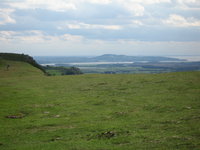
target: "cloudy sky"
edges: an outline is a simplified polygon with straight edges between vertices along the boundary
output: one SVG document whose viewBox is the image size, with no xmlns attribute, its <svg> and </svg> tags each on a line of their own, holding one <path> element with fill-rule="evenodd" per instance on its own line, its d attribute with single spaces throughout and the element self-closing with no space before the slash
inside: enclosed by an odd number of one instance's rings
<svg viewBox="0 0 200 150">
<path fill-rule="evenodd" d="M 0 52 L 10 52 L 23 53 L 36 56 L 43 55 L 54 55 L 59 56 L 64 55 L 68 56 L 81 55 L 89 55 L 91 56 L 105 54 L 147 55 L 200 55 L 200 0 L 0 0 Z"/>
</svg>

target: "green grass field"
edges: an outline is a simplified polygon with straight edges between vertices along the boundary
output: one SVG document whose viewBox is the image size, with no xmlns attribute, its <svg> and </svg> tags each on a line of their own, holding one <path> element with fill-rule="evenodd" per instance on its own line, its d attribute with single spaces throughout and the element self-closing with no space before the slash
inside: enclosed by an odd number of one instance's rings
<svg viewBox="0 0 200 150">
<path fill-rule="evenodd" d="M 26 63 L 0 60 L 0 149 L 3 150 L 133 150 L 144 149 L 173 150 L 177 149 L 184 150 L 200 150 L 200 72 L 186 72 L 159 74 L 126 74 L 106 75 L 100 74 L 65 76 L 46 76 L 39 70 Z M 6 64 L 10 64 L 9 71 L 6 70 Z"/>
</svg>

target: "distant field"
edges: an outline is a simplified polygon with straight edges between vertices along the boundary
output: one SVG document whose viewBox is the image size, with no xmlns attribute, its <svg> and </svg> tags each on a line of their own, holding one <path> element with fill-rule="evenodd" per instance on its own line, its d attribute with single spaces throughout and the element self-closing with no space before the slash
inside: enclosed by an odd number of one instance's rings
<svg viewBox="0 0 200 150">
<path fill-rule="evenodd" d="M 0 149 L 3 150 L 132 150 L 143 149 L 170 150 L 174 149 L 187 150 L 200 150 L 200 72 L 185 72 L 158 74 L 124 74 L 108 75 L 98 74 L 86 75 L 64 76 L 46 76 L 39 70 L 26 63 L 0 60 Z M 6 70 L 6 64 L 10 64 L 9 70 Z"/>
<path fill-rule="evenodd" d="M 144 68 L 143 66 L 139 66 L 123 65 L 97 65 L 85 66 L 79 66 L 77 65 L 76 67 L 80 68 L 83 73 L 88 74 L 119 74 L 133 74 L 150 73 L 148 74 L 155 73 L 161 73 L 172 72 L 172 70 L 167 68 Z"/>
</svg>

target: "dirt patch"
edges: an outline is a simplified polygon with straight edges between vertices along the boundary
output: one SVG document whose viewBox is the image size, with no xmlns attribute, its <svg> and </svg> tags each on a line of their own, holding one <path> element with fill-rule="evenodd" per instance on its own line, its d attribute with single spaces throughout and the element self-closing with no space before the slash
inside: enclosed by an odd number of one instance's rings
<svg viewBox="0 0 200 150">
<path fill-rule="evenodd" d="M 116 132 L 112 131 L 109 131 L 101 133 L 97 136 L 100 138 L 105 138 L 109 139 L 115 137 L 116 136 Z"/>
<path fill-rule="evenodd" d="M 87 140 L 98 139 L 109 139 L 114 138 L 118 136 L 129 136 L 130 134 L 130 132 L 128 131 L 122 131 L 124 130 L 117 131 L 109 130 L 109 131 L 97 133 L 98 134 L 89 134 L 85 136 L 87 136 Z"/>
<path fill-rule="evenodd" d="M 54 131 L 62 129 L 71 129 L 75 128 L 75 126 L 69 125 L 63 125 L 49 124 L 51 125 L 36 126 L 31 126 L 26 129 L 31 133 L 35 133 L 45 131 Z"/>
<path fill-rule="evenodd" d="M 62 140 L 63 139 L 59 136 L 56 136 L 54 137 L 49 141 L 55 142 L 56 141 Z"/>
<path fill-rule="evenodd" d="M 6 118 L 15 119 L 20 119 L 25 117 L 25 114 L 21 113 L 17 113 L 19 114 L 11 115 L 6 116 Z"/>
</svg>

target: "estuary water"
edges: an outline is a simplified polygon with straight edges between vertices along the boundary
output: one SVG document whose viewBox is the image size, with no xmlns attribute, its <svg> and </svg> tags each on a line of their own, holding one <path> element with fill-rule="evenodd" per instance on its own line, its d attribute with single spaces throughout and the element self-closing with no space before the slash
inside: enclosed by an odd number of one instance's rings
<svg viewBox="0 0 200 150">
<path fill-rule="evenodd" d="M 200 61 L 200 56 L 198 55 L 196 56 L 166 56 L 172 58 L 184 59 L 188 61 L 189 62 L 195 62 Z"/>
<path fill-rule="evenodd" d="M 67 63 L 50 63 L 40 64 L 44 66 L 50 65 L 48 66 L 56 66 L 58 64 L 67 65 L 71 66 L 76 65 L 80 66 L 83 65 L 83 66 L 90 65 L 99 65 L 114 64 L 132 64 L 137 62 L 142 63 L 147 63 L 150 61 L 140 61 L 132 62 L 129 61 L 125 62 L 77 62 L 69 63 L 71 62 Z M 198 55 L 196 56 L 166 56 L 164 57 L 174 58 L 183 59 L 180 61 L 159 61 L 162 62 L 166 63 L 169 62 L 196 62 L 200 61 L 200 56 Z"/>
<path fill-rule="evenodd" d="M 131 64 L 134 62 L 79 62 L 81 63 L 76 62 L 78 63 L 61 63 L 59 64 L 73 65 L 95 65 L 110 64 Z M 46 66 L 47 65 L 54 66 L 59 63 L 50 63 L 48 64 L 42 64 L 40 65 Z"/>
</svg>

